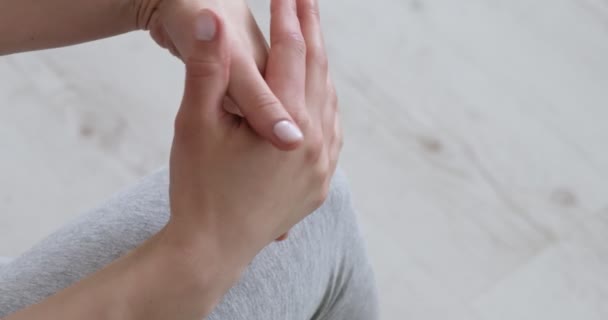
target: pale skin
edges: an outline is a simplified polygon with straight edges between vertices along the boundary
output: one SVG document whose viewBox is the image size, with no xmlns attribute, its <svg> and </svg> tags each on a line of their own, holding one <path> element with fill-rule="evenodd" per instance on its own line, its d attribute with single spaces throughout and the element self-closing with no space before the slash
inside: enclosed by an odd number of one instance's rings
<svg viewBox="0 0 608 320">
<path fill-rule="evenodd" d="M 327 195 L 331 177 L 335 169 L 342 143 L 342 137 L 337 112 L 337 100 L 328 72 L 316 0 L 272 0 L 271 44 L 264 83 L 301 129 L 303 136 L 292 151 L 280 150 L 275 142 L 256 130 L 243 108 L 249 108 L 244 104 L 237 105 L 245 115 L 245 119 L 226 111 L 223 101 L 233 86 L 235 63 L 243 54 L 234 52 L 240 49 L 228 22 L 224 7 L 213 1 L 188 13 L 190 18 L 180 26 L 186 35 L 180 41 L 189 44 L 176 52 L 186 65 L 185 89 L 181 105 L 175 120 L 175 132 L 170 159 L 170 221 L 160 232 L 130 253 L 101 270 L 35 305 L 8 316 L 5 320 L 40 319 L 169 319 L 198 320 L 209 314 L 259 251 L 279 237 L 321 205 Z M 16 40 L 3 42 L 5 53 L 78 42 L 117 33 L 124 29 L 118 28 L 114 30 L 105 29 L 86 39 L 81 35 L 67 36 L 56 42 L 60 35 L 49 36 L 55 40 L 19 46 Z M 108 17 L 113 17 L 109 4 L 107 10 Z M 91 31 L 96 23 L 82 21 L 83 25 L 91 23 Z M 64 5 L 72 1 L 56 0 Z"/>
<path fill-rule="evenodd" d="M 198 11 L 210 6 L 221 8 L 226 18 L 226 27 L 232 50 L 231 76 L 226 104 L 226 108 L 244 114 L 255 131 L 278 148 L 284 150 L 291 150 L 298 147 L 302 139 L 293 137 L 286 139 L 276 134 L 275 125 L 284 119 L 298 129 L 297 123 L 289 112 L 290 106 L 285 106 L 270 89 L 260 71 L 264 70 L 266 59 L 266 47 L 263 37 L 250 13 L 245 0 L 92 0 L 88 1 L 70 0 L 2 0 L 0 4 L 0 55 L 69 45 L 99 39 L 137 30 L 148 30 L 159 45 L 168 49 L 181 58 L 190 56 L 192 48 L 192 30 L 187 29 Z"/>
</svg>

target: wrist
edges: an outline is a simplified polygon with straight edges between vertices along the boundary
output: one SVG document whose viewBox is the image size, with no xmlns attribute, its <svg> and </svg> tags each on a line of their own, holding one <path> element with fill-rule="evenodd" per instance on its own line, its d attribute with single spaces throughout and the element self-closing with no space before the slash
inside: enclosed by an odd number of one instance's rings
<svg viewBox="0 0 608 320">
<path fill-rule="evenodd" d="M 255 234 L 250 234 L 245 230 L 237 231 L 234 226 L 216 225 L 209 221 L 191 221 L 185 216 L 174 214 L 162 232 L 162 243 L 172 252 L 180 256 L 182 261 L 187 261 L 195 268 L 201 268 L 200 264 L 205 264 L 207 259 L 201 260 L 203 256 L 212 258 L 215 266 L 227 275 L 232 275 L 232 277 L 239 278 L 242 272 L 250 263 L 257 254 L 267 243 L 260 243 Z"/>
<path fill-rule="evenodd" d="M 206 242 L 194 242 L 177 235 L 172 227 L 167 226 L 152 238 L 136 249 L 126 258 L 130 260 L 130 271 L 124 279 L 128 282 L 129 291 L 125 300 L 131 306 L 135 306 L 127 312 L 135 319 L 194 318 L 201 318 L 209 314 L 219 302 L 223 296 L 239 279 L 243 268 L 230 265 L 223 261 L 215 248 Z M 136 307 L 147 301 L 160 301 L 157 309 L 152 302 L 151 307 L 143 308 Z M 175 304 L 162 303 L 162 301 L 180 301 Z"/>
</svg>

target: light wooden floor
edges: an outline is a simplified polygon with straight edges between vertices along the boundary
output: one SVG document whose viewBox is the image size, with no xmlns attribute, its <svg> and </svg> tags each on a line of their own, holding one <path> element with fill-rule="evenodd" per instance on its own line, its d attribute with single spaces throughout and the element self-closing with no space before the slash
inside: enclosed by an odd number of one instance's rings
<svg viewBox="0 0 608 320">
<path fill-rule="evenodd" d="M 340 94 L 347 139 L 342 163 L 350 178 L 379 283 L 384 319 L 608 320 L 608 0 L 377 0 L 334 0 L 321 3 L 332 66 Z M 72 48 L 10 56 L 0 60 L 0 255 L 15 255 L 75 215 L 167 161 L 172 119 L 181 94 L 182 78 L 180 65 L 155 47 L 144 34 L 134 34 Z M 267 24 L 266 1 L 256 2 L 254 12 Z"/>
</svg>

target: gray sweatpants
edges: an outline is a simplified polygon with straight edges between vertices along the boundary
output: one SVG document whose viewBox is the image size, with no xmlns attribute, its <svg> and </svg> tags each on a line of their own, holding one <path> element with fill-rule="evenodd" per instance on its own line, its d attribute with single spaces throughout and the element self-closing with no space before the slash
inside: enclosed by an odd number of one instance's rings
<svg viewBox="0 0 608 320">
<path fill-rule="evenodd" d="M 268 246 L 253 261 L 237 285 L 230 290 L 209 318 L 210 320 L 271 319 L 289 320 L 294 319 L 331 319 L 370 320 L 377 319 L 377 300 L 373 276 L 356 223 L 346 181 L 342 174 L 338 173 L 334 178 L 330 195 L 325 204 L 291 231 L 288 240 Z M 103 267 L 143 242 L 165 225 L 169 217 L 168 194 L 168 170 L 162 170 L 144 179 L 135 186 L 118 193 L 103 205 L 65 226 L 22 255 L 0 267 L 0 318 L 17 310 L 39 301 Z"/>
</svg>

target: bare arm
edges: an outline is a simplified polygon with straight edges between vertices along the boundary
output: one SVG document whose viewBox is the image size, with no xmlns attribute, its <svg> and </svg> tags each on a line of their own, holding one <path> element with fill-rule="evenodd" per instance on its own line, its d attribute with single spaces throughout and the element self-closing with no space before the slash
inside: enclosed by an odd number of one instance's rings
<svg viewBox="0 0 608 320">
<path fill-rule="evenodd" d="M 231 266 L 218 259 L 217 249 L 210 246 L 211 241 L 188 242 L 176 241 L 169 228 L 164 228 L 161 232 L 133 251 L 100 271 L 36 305 L 29 307 L 6 318 L 5 320 L 59 319 L 69 320 L 84 319 L 98 320 L 105 319 L 122 319 L 127 320 L 150 319 L 200 319 L 201 315 L 209 314 L 222 296 L 236 281 L 244 267 Z M 196 255 L 187 256 L 195 251 Z"/>
<path fill-rule="evenodd" d="M 271 35 L 273 44 L 268 62 L 267 78 L 271 87 L 285 103 L 296 108 L 308 123 L 300 149 L 289 152 L 277 150 L 256 134 L 237 117 L 226 112 L 221 106 L 230 78 L 230 47 L 224 22 L 209 10 L 200 11 L 190 27 L 196 39 L 190 58 L 186 60 L 186 79 L 183 99 L 175 121 L 175 132 L 170 159 L 170 201 L 171 217 L 166 227 L 142 246 L 98 272 L 41 302 L 9 316 L 5 320 L 61 319 L 66 320 L 89 319 L 95 320 L 108 319 L 130 320 L 159 319 L 194 320 L 208 315 L 226 292 L 238 279 L 245 268 L 261 250 L 320 206 L 326 198 L 342 144 L 335 92 L 328 74 L 315 0 L 297 0 L 299 15 L 293 2 L 273 0 Z M 301 38 L 311 53 L 311 57 L 303 56 L 299 41 L 292 41 L 292 37 Z"/>
<path fill-rule="evenodd" d="M 187 28 L 200 10 L 211 7 L 220 8 L 226 14 L 229 32 L 235 49 L 232 53 L 232 74 L 228 94 L 233 101 L 234 109 L 238 108 L 255 131 L 280 149 L 289 150 L 298 148 L 302 141 L 300 129 L 288 110 L 289 106 L 284 106 L 269 88 L 258 68 L 264 66 L 266 49 L 263 37 L 250 13 L 245 0 L 0 0 L 0 55 L 69 45 L 98 39 L 136 30 L 150 30 L 154 39 L 162 46 L 170 50 L 185 61 L 191 56 L 193 47 L 191 30 Z M 285 120 L 297 134 L 287 135 L 281 128 Z"/>
<path fill-rule="evenodd" d="M 89 0 L 85 1 L 77 0 L 2 0 L 0 4 L 0 55 L 69 45 L 116 35 L 138 29 L 138 16 L 144 16 L 147 6 L 137 0 Z"/>
</svg>

